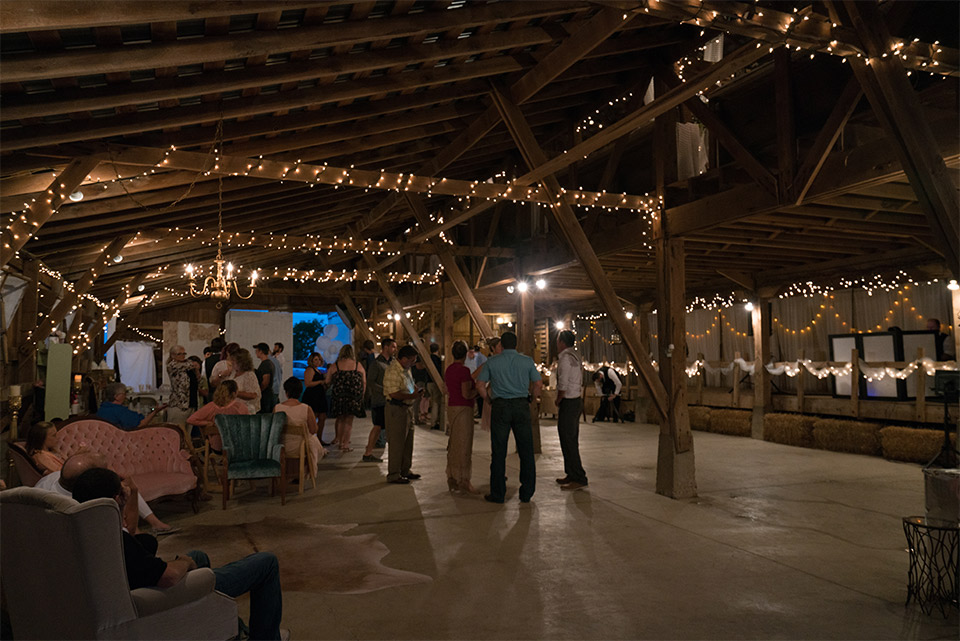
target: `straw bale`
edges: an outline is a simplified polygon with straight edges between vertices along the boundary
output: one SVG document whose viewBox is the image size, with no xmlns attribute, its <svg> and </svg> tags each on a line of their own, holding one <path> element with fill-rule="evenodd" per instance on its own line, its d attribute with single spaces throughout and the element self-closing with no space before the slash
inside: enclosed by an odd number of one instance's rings
<svg viewBox="0 0 960 641">
<path fill-rule="evenodd" d="M 881 424 L 849 420 L 829 419 L 818 419 L 813 426 L 813 441 L 815 447 L 833 451 L 865 454 L 879 456 L 881 452 L 879 433 Z"/>
<path fill-rule="evenodd" d="M 693 405 L 688 408 L 691 429 L 695 430 L 708 431 L 711 412 L 711 408 L 705 406 Z"/>
<path fill-rule="evenodd" d="M 752 412 L 748 410 L 718 409 L 713 409 L 710 413 L 708 430 L 716 433 L 740 436 L 751 436 L 752 430 Z"/>
<path fill-rule="evenodd" d="M 803 447 L 813 447 L 813 426 L 819 417 L 798 414 L 778 413 L 769 413 L 764 416 L 763 435 L 764 440 L 789 445 Z"/>
<path fill-rule="evenodd" d="M 944 439 L 942 430 L 927 429 L 897 426 L 888 426 L 879 431 L 884 459 L 921 463 L 927 463 L 931 460 L 940 452 Z M 956 440 L 956 434 L 950 434 L 951 442 L 955 448 Z"/>
</svg>

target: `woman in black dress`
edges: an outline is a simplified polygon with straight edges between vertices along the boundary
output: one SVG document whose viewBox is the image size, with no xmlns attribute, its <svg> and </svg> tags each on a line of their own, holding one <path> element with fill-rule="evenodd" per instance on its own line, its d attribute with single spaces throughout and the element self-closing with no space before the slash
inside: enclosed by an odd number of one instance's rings
<svg viewBox="0 0 960 641">
<path fill-rule="evenodd" d="M 315 352 L 310 355 L 307 368 L 304 372 L 304 391 L 302 397 L 302 402 L 310 406 L 317 420 L 317 434 L 323 446 L 330 445 L 324 442 L 322 436 L 328 409 L 327 404 L 325 377 L 326 373 L 323 367 L 323 359 L 321 355 Z"/>
<path fill-rule="evenodd" d="M 331 410 L 336 419 L 336 435 L 334 444 L 338 445 L 342 452 L 350 452 L 353 418 L 363 416 L 362 402 L 366 381 L 365 369 L 355 359 L 352 346 L 348 344 L 341 348 L 336 362 L 327 368 L 326 382 L 331 388 Z"/>
</svg>

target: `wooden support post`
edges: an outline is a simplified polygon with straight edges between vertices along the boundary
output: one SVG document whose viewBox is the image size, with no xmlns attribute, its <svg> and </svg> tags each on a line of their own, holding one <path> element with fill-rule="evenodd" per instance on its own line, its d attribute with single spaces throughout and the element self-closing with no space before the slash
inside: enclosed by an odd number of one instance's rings
<svg viewBox="0 0 960 641">
<path fill-rule="evenodd" d="M 554 217 L 557 229 L 580 261 L 583 268 L 597 292 L 597 296 L 623 338 L 627 351 L 634 360 L 649 390 L 654 404 L 661 417 L 667 417 L 669 410 L 669 403 L 666 391 L 647 355 L 643 350 L 635 330 L 626 318 L 619 299 L 604 272 L 601 263 L 582 229 L 572 208 L 563 200 L 560 185 L 551 172 L 542 178 L 541 183 L 550 200 L 550 209 Z M 540 147 L 521 112 L 499 89 L 494 88 L 492 95 L 506 125 L 529 167 L 533 169 L 546 163 L 546 155 Z"/>
<path fill-rule="evenodd" d="M 348 292 L 344 291 L 341 298 L 344 305 L 354 322 L 361 336 L 362 341 L 370 340 L 376 345 L 378 341 L 375 335 L 371 332 L 368 321 L 365 319 Z"/>
<path fill-rule="evenodd" d="M 19 336 L 18 345 L 25 345 L 29 343 L 30 337 L 29 333 L 37 326 L 39 299 L 39 260 L 29 258 L 24 260 L 22 269 L 23 277 L 27 282 L 20 305 L 18 329 Z M 19 350 L 18 359 L 18 371 L 16 383 L 33 383 L 36 379 L 37 350 L 32 345 L 27 351 Z"/>
<path fill-rule="evenodd" d="M 432 242 L 446 274 L 455 288 L 466 308 L 481 334 L 481 338 L 489 338 L 494 336 L 493 332 L 461 270 L 458 265 L 455 257 L 444 242 L 434 238 Z M 431 220 L 422 199 L 417 195 L 404 192 L 406 202 L 424 231 L 431 229 L 435 226 Z"/>
<path fill-rule="evenodd" d="M 752 431 L 751 437 L 762 440 L 764 415 L 772 409 L 771 378 L 765 366 L 771 359 L 770 338 L 771 323 L 767 300 L 756 301 L 752 314 L 752 323 L 754 335 L 754 359 L 753 392 L 754 396 L 753 403 Z"/>
<path fill-rule="evenodd" d="M 855 347 L 851 352 L 851 364 L 852 368 L 851 373 L 851 410 L 853 418 L 859 418 L 860 414 L 859 399 L 859 381 L 860 377 L 859 358 L 858 350 Z"/>
<path fill-rule="evenodd" d="M 697 394 L 697 405 L 703 405 L 703 394 L 705 371 L 703 364 L 705 357 L 703 353 L 698 353 L 697 358 L 702 364 L 698 365 L 697 374 L 696 390 Z"/>
<path fill-rule="evenodd" d="M 382 291 L 394 310 L 399 310 L 399 319 L 397 323 L 397 329 L 398 335 L 401 324 L 405 329 L 425 366 L 432 380 L 443 394 L 446 391 L 442 376 L 435 366 L 430 356 L 429 350 L 422 340 L 411 322 L 402 311 L 403 307 L 386 278 L 378 271 L 373 271 L 374 275 Z M 370 254 L 364 254 L 364 259 L 371 268 L 376 267 L 376 262 Z"/>
<path fill-rule="evenodd" d="M 794 110 L 789 48 L 778 48 L 774 53 L 774 67 L 775 101 L 778 163 L 779 173 L 778 178 L 780 201 L 786 203 L 793 192 L 793 184 L 796 167 L 796 140 Z"/>
<path fill-rule="evenodd" d="M 804 414 L 804 386 L 806 369 L 802 364 L 805 359 L 805 351 L 801 348 L 799 351 L 799 355 L 798 360 L 800 364 L 796 379 L 797 393 L 796 391 L 798 411 L 800 414 Z"/>
<path fill-rule="evenodd" d="M 517 292 L 518 296 L 518 351 L 534 359 L 535 324 L 534 317 L 535 313 L 534 294 L 530 289 L 524 292 Z M 537 402 L 533 401 L 530 406 L 531 425 L 535 452 L 539 454 L 542 450 L 539 420 L 539 407 Z"/>
<path fill-rule="evenodd" d="M 735 360 L 732 369 L 733 383 L 731 395 L 731 400 L 733 408 L 738 409 L 740 408 L 740 382 L 741 372 L 739 364 L 736 360 L 741 358 L 741 352 L 735 352 Z"/>
<path fill-rule="evenodd" d="M 127 234 L 116 238 L 102 251 L 86 274 L 75 283 L 73 291 L 68 291 L 43 322 L 39 324 L 29 339 L 21 345 L 21 353 L 29 351 L 45 340 L 71 309 L 79 303 L 81 296 L 89 290 L 97 278 L 110 263 L 113 257 L 117 255 L 134 235 Z"/>
<path fill-rule="evenodd" d="M 16 218 L 10 226 L 0 230 L 0 267 L 6 266 L 12 257 L 20 250 L 42 225 L 46 223 L 64 202 L 96 167 L 101 159 L 95 155 L 76 159 L 70 163 L 31 205 L 25 215 L 26 221 Z"/>
<path fill-rule="evenodd" d="M 916 372 L 917 380 L 915 407 L 915 421 L 922 423 L 926 421 L 926 389 L 927 383 L 926 368 L 921 364 Z M 916 358 L 921 362 L 924 357 L 924 349 L 920 346 L 917 350 Z"/>
</svg>

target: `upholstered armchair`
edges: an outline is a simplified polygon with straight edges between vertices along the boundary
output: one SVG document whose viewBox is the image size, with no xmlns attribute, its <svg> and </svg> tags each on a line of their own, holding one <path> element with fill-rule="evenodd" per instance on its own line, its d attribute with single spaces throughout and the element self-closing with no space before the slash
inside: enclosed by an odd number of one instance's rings
<svg viewBox="0 0 960 641">
<path fill-rule="evenodd" d="M 287 416 L 281 412 L 273 414 L 231 415 L 220 414 L 215 417 L 215 423 L 223 441 L 224 464 L 222 473 L 223 499 L 224 510 L 230 495 L 230 481 L 242 479 L 254 479 L 271 478 L 271 497 L 279 481 L 281 496 L 281 504 L 285 506 L 286 490 L 286 466 L 284 462 L 285 454 L 282 442 L 282 436 Z"/>
<path fill-rule="evenodd" d="M 120 509 L 113 499 L 99 499 L 79 504 L 71 498 L 33 488 L 17 488 L 0 493 L 0 568 L 14 639 L 227 639 L 237 635 L 237 605 L 232 599 L 214 591 L 215 576 L 209 568 L 190 571 L 177 585 L 167 589 L 147 588 L 129 591 L 122 546 Z"/>
<path fill-rule="evenodd" d="M 26 453 L 24 441 L 15 441 L 8 444 L 11 456 L 21 485 L 28 487 L 33 487 L 44 475 L 44 470 L 37 466 L 31 457 Z"/>
</svg>

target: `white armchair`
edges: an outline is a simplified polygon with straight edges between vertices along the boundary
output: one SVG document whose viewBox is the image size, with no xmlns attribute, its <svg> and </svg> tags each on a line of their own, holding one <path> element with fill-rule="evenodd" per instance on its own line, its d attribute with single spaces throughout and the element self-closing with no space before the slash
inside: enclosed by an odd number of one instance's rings
<svg viewBox="0 0 960 641">
<path fill-rule="evenodd" d="M 122 546 L 120 510 L 112 499 L 99 499 L 79 504 L 72 499 L 32 488 L 17 488 L 0 493 L 0 571 L 14 636 L 19 639 L 228 639 L 237 635 L 237 605 L 232 599 L 214 591 L 215 577 L 211 569 L 200 569 L 189 572 L 182 582 L 169 589 L 143 588 L 132 591 L 128 589 Z"/>
</svg>

